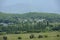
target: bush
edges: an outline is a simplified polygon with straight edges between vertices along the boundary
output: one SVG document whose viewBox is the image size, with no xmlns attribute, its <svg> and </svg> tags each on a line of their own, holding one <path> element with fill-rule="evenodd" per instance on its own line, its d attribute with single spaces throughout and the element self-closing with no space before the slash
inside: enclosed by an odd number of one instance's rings
<svg viewBox="0 0 60 40">
<path fill-rule="evenodd" d="M 18 39 L 23 39 L 20 37 L 18 37 Z"/>
<path fill-rule="evenodd" d="M 45 35 L 43 36 L 46 38 L 49 36 Z"/>
<path fill-rule="evenodd" d="M 30 36 L 30 39 L 34 38 L 34 35 L 32 33 Z"/>
<path fill-rule="evenodd" d="M 43 36 L 41 35 L 39 35 L 38 38 L 43 38 Z"/>
<path fill-rule="evenodd" d="M 3 36 L 3 40 L 7 40 L 7 36 Z"/>
<path fill-rule="evenodd" d="M 60 35 L 57 35 L 57 37 L 60 37 Z"/>
</svg>

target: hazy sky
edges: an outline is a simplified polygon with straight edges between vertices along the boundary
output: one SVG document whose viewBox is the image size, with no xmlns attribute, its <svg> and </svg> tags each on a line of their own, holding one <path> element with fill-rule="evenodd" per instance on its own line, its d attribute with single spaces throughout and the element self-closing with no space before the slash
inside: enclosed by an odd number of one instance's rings
<svg viewBox="0 0 60 40">
<path fill-rule="evenodd" d="M 49 12 L 60 13 L 60 0 L 0 0 L 0 11 L 3 12 L 14 13 L 18 13 L 31 12 Z"/>
</svg>

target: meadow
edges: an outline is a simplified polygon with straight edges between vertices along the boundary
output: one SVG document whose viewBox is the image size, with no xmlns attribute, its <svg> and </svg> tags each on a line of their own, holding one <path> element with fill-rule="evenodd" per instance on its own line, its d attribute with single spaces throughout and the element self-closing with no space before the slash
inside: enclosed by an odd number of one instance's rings
<svg viewBox="0 0 60 40">
<path fill-rule="evenodd" d="M 0 40 L 3 40 L 3 36 L 7 36 L 7 40 L 19 40 L 18 37 L 22 37 L 21 38 L 20 40 L 60 40 L 60 37 L 57 37 L 57 35 L 60 35 L 60 32 L 54 31 L 56 32 L 51 32 L 39 33 L 31 33 L 21 34 L 10 34 L 4 35 L 0 35 Z M 44 36 L 45 35 L 49 37 L 38 38 L 39 34 L 40 35 Z M 29 35 L 30 37 L 31 34 L 33 34 L 35 37 L 31 39 L 30 39 Z"/>
</svg>

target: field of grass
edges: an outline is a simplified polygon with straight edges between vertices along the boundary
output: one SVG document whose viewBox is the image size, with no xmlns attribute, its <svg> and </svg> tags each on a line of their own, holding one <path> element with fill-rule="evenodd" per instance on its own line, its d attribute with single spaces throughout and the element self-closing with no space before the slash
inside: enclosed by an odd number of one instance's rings
<svg viewBox="0 0 60 40">
<path fill-rule="evenodd" d="M 0 35 L 0 40 L 3 40 L 2 36 L 3 38 L 3 36 L 7 36 L 7 40 L 18 40 L 18 36 L 19 37 L 23 38 L 20 40 L 60 40 L 60 37 L 57 37 L 58 33 L 60 36 L 60 32 L 47 32 L 43 33 L 33 33 L 21 34 L 12 34 L 4 35 Z M 44 38 L 38 38 L 39 35 L 44 35 L 42 36 L 47 35 L 48 37 L 47 38 L 43 37 Z M 35 38 L 31 39 L 28 37 L 32 34 L 34 34 Z"/>
</svg>

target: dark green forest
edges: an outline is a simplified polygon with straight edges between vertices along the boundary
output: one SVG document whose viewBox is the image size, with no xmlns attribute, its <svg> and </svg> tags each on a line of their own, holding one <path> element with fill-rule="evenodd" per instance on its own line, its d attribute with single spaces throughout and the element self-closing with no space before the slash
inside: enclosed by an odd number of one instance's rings
<svg viewBox="0 0 60 40">
<path fill-rule="evenodd" d="M 12 14 L 11 12 L 11 14 L 0 12 L 0 35 L 3 34 L 13 34 L 26 33 L 33 33 L 31 32 L 35 33 L 34 32 L 40 33 L 38 32 L 43 32 L 56 31 L 60 31 L 60 14 L 53 13 L 49 13 L 37 12 L 31 12 L 20 14 Z"/>
</svg>

